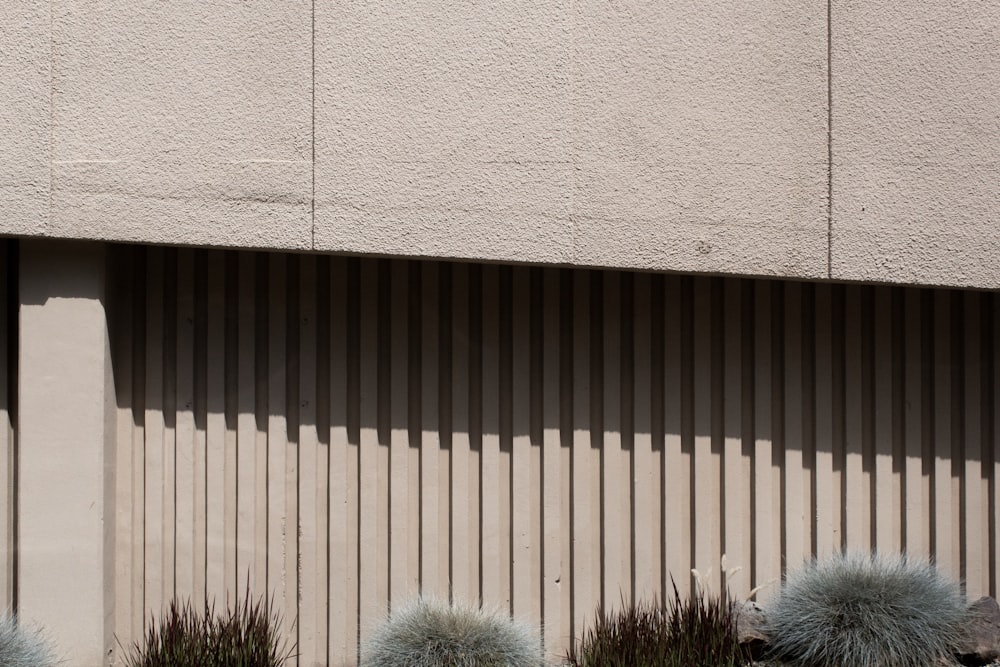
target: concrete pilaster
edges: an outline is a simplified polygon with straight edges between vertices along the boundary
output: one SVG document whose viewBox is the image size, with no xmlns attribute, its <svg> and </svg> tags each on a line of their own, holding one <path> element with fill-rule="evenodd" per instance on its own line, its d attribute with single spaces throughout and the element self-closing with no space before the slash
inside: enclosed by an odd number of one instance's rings
<svg viewBox="0 0 1000 667">
<path fill-rule="evenodd" d="M 113 587 L 106 569 L 113 564 L 108 544 L 114 516 L 107 485 L 111 485 L 114 397 L 105 307 L 105 250 L 100 244 L 25 239 L 21 244 L 20 274 L 19 413 L 19 611 L 24 619 L 41 625 L 57 645 L 58 657 L 71 667 L 96 667 L 105 663 L 107 618 L 114 612 L 107 591 Z"/>
</svg>

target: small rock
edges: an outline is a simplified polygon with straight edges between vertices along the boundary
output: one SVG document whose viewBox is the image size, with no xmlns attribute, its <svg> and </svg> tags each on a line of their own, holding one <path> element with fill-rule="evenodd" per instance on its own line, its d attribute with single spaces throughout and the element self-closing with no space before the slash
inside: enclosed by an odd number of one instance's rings
<svg viewBox="0 0 1000 667">
<path fill-rule="evenodd" d="M 964 665 L 986 665 L 1000 658 L 1000 606 L 992 597 L 983 597 L 969 606 L 969 615 L 970 619 L 967 625 L 965 636 L 956 647 L 956 653 Z"/>
<path fill-rule="evenodd" d="M 758 660 L 764 653 L 769 641 L 766 629 L 766 618 L 765 613 L 761 607 L 752 601 L 746 601 L 739 607 L 737 614 L 737 638 L 740 644 L 748 648 L 754 659 Z"/>
</svg>

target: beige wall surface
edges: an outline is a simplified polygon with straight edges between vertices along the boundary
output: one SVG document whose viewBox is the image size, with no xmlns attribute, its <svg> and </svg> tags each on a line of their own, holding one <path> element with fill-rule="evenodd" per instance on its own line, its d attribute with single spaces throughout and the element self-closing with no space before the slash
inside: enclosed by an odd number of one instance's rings
<svg viewBox="0 0 1000 667">
<path fill-rule="evenodd" d="M 0 233 L 176 244 L 307 250 L 718 273 L 984 287 L 1000 287 L 997 183 L 998 10 L 975 3 L 883 5 L 796 0 L 778 5 L 705 2 L 617 3 L 507 0 L 478 6 L 433 0 L 382 2 L 184 0 L 165 3 L 126 1 L 13 0 L 0 7 Z"/>
<path fill-rule="evenodd" d="M 833 277 L 851 280 L 930 283 L 1000 288 L 1000 46 L 1000 5 L 964 0 L 940 4 L 912 1 L 879 3 L 833 0 L 832 78 L 833 90 Z"/>
<path fill-rule="evenodd" d="M 317 4 L 316 249 L 499 259 L 575 264 L 821 277 L 826 275 L 826 155 L 825 14 L 820 2 L 801 1 L 776 7 L 690 2 L 635 4 L 522 2 L 454 7 L 454 3 L 425 1 L 388 6 L 380 2 Z"/>
<path fill-rule="evenodd" d="M 105 308 L 106 259 L 103 245 L 33 240 L 20 242 L 17 425 L 17 614 L 33 624 L 40 624 L 51 639 L 60 664 L 89 667 L 106 664 L 106 652 L 114 644 L 109 621 L 113 616 L 114 560 L 111 553 L 113 504 L 114 437 L 112 431 L 114 399 L 108 329 Z"/>
<path fill-rule="evenodd" d="M 740 596 L 759 584 L 766 601 L 785 567 L 847 547 L 930 555 L 947 574 L 963 580 L 971 596 L 997 595 L 1000 488 L 1000 311 L 997 294 L 929 289 L 851 286 L 578 270 L 153 248 L 118 248 L 113 269 L 112 350 L 118 406 L 115 505 L 115 635 L 140 637 L 144 623 L 172 597 L 231 596 L 250 586 L 273 594 L 299 651 L 298 665 L 355 665 L 357 647 L 388 610 L 421 591 L 497 605 L 544 626 L 547 650 L 554 661 L 600 604 L 670 593 L 670 575 L 687 593 L 690 569 L 711 570 L 718 591 L 720 558 L 743 569 L 729 582 Z"/>
<path fill-rule="evenodd" d="M 0 4 L 0 234 L 44 234 L 48 232 L 50 164 L 50 54 L 49 11 L 46 3 L 33 0 L 8 0 Z"/>
<path fill-rule="evenodd" d="M 52 0 L 52 211 L 48 233 L 54 236 L 277 248 L 309 248 L 311 232 L 311 3 L 305 0 L 141 2 L 119 0 L 85 3 Z"/>
</svg>

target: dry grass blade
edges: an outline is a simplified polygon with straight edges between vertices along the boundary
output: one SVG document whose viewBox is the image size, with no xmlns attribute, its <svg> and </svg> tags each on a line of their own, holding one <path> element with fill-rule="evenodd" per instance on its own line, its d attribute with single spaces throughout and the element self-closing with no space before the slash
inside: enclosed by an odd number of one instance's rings
<svg viewBox="0 0 1000 667">
<path fill-rule="evenodd" d="M 279 639 L 280 618 L 267 598 L 252 599 L 248 588 L 245 598 L 221 614 L 216 614 L 213 605 L 206 600 L 202 611 L 196 611 L 190 602 L 172 601 L 165 615 L 158 622 L 151 618 L 150 627 L 142 642 L 135 643 L 124 657 L 126 667 L 281 667 L 293 654 L 293 649 Z"/>
<path fill-rule="evenodd" d="M 578 667 L 738 667 L 751 664 L 750 654 L 738 642 L 736 632 L 736 610 L 726 591 L 716 597 L 707 592 L 683 600 L 674 584 L 672 601 L 664 606 L 655 601 L 630 604 L 613 613 L 598 609 L 594 622 L 584 633 L 579 645 L 572 647 L 566 658 L 569 663 Z"/>
</svg>

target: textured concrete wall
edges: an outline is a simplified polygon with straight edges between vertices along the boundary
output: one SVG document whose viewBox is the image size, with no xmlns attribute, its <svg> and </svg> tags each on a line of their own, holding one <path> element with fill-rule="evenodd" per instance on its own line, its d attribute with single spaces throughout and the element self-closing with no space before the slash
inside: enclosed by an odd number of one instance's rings
<svg viewBox="0 0 1000 667">
<path fill-rule="evenodd" d="M 49 234 L 69 237 L 280 248 L 308 248 L 311 244 L 311 2 L 304 0 L 272 0 L 256 2 L 185 0 L 169 3 L 122 0 L 82 3 L 54 0 L 52 6 L 52 205 Z"/>
<path fill-rule="evenodd" d="M 846 0 L 833 0 L 833 179 L 834 231 L 831 273 L 835 278 L 1000 287 L 1000 70 L 1000 5 L 966 0 L 941 4 L 907 0 L 890 3 L 859 3 Z"/>
<path fill-rule="evenodd" d="M 769 11 L 742 4 L 682 2 L 617 5 L 605 3 L 523 2 L 444 9 L 450 3 L 414 3 L 391 9 L 374 1 L 317 5 L 317 33 L 339 38 L 317 41 L 317 174 L 316 244 L 319 249 L 486 258 L 611 266 L 815 276 L 826 275 L 826 153 L 825 10 L 816 0 L 800 1 Z"/>
<path fill-rule="evenodd" d="M 11 0 L 0 3 L 0 234 L 46 234 L 49 209 L 50 151 L 50 47 L 48 6 L 34 0 Z"/>
<path fill-rule="evenodd" d="M 875 6 L 836 0 L 796 0 L 778 5 L 711 2 L 613 3 L 517 0 L 460 6 L 441 0 L 333 2 L 329 0 L 188 0 L 160 3 L 13 0 L 0 8 L 4 57 L 0 63 L 0 233 L 171 243 L 589 265 L 662 270 L 1000 287 L 997 183 L 999 10 L 966 2 Z"/>
</svg>

